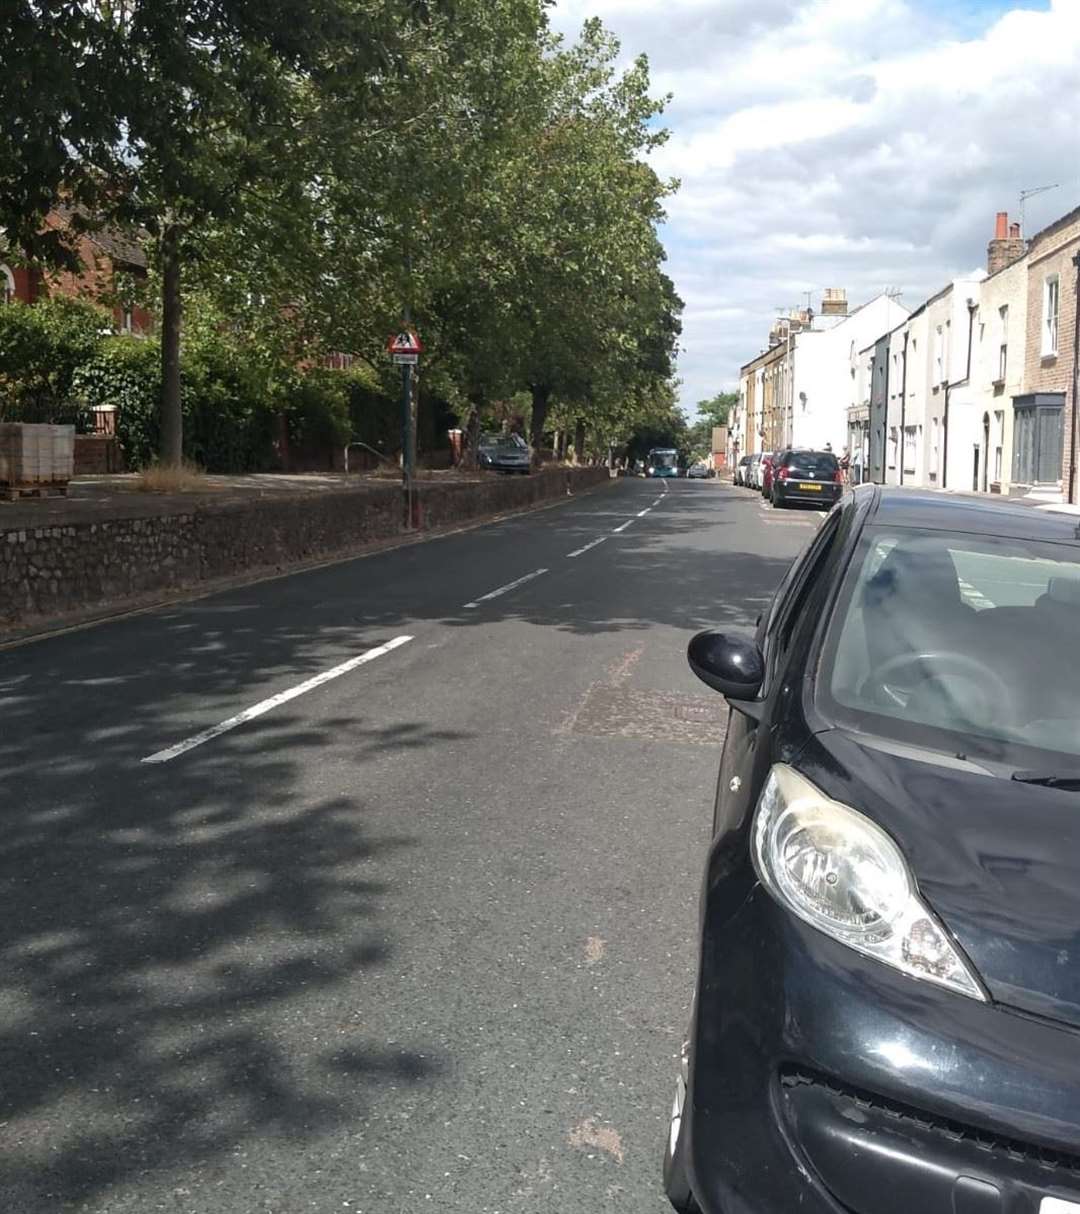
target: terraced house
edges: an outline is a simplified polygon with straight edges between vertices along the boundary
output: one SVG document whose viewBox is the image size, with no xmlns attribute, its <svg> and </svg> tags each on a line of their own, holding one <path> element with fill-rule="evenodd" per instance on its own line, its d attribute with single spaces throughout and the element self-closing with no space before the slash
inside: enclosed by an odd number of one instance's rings
<svg viewBox="0 0 1080 1214">
<path fill-rule="evenodd" d="M 1031 493 L 1053 499 L 1063 497 L 1072 502 L 1078 501 L 1076 421 L 1078 315 L 1077 297 L 1080 286 L 1080 207 L 1033 236 L 1026 254 L 1027 274 L 1024 368 L 1021 393 L 1013 398 L 1012 491 Z"/>
</svg>

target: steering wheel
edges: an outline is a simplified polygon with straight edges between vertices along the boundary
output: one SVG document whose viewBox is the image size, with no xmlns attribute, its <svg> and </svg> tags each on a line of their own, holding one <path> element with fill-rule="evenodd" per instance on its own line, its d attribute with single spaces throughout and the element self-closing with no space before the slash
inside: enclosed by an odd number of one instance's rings
<svg viewBox="0 0 1080 1214">
<path fill-rule="evenodd" d="M 991 720 L 997 722 L 1003 714 L 1003 707 L 1011 702 L 1011 694 L 1005 682 L 994 670 L 968 655 L 953 651 L 932 651 L 929 652 L 901 654 L 889 659 L 868 675 L 860 690 L 860 694 L 870 693 L 870 698 L 879 705 L 902 709 L 908 706 L 911 696 L 902 700 L 893 688 L 891 680 L 901 672 L 910 672 L 917 675 L 916 684 L 938 682 L 949 672 L 975 683 L 985 695 Z"/>
</svg>

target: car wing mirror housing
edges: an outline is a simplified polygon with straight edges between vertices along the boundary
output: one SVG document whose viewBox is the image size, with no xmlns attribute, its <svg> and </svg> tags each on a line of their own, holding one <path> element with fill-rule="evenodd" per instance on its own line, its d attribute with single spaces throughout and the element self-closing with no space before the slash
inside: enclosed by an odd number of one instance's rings
<svg viewBox="0 0 1080 1214">
<path fill-rule="evenodd" d="M 689 664 L 695 675 L 714 690 L 735 701 L 751 701 L 757 698 L 764 680 L 764 659 L 759 647 L 754 639 L 736 634 L 707 630 L 697 634 L 689 643 L 687 654 Z"/>
</svg>

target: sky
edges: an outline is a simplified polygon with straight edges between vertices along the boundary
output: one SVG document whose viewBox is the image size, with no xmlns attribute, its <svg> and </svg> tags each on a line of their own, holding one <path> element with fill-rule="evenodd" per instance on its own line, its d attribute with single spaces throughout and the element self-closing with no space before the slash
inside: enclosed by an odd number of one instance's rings
<svg viewBox="0 0 1080 1214">
<path fill-rule="evenodd" d="M 625 58 L 648 54 L 655 94 L 673 94 L 664 119 L 671 138 L 651 159 L 658 173 L 681 181 L 662 232 L 670 274 L 685 304 L 679 366 L 682 406 L 692 415 L 696 401 L 738 386 L 738 368 L 764 349 L 773 317 L 810 299 L 817 312 L 824 287 L 845 287 L 853 307 L 890 288 L 912 309 L 958 274 L 983 266 L 997 210 L 1017 218 L 1019 191 L 1054 183 L 1060 187 L 1026 202 L 1027 236 L 1080 204 L 1080 0 L 739 0 L 556 0 L 551 24 L 571 36 L 586 17 L 597 16 L 620 38 Z"/>
</svg>

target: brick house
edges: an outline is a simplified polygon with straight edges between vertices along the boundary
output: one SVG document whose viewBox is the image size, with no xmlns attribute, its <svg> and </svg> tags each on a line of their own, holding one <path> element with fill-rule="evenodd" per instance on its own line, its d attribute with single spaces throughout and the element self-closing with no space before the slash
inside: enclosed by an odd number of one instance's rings
<svg viewBox="0 0 1080 1214">
<path fill-rule="evenodd" d="M 1028 243 L 1026 339 L 1022 393 L 1013 398 L 1012 492 L 1027 492 L 1053 499 L 1065 497 L 1077 501 L 1077 455 L 1075 386 L 1074 382 L 1078 271 L 1072 260 L 1080 253 L 1080 207 L 1036 234 Z"/>
<path fill-rule="evenodd" d="M 111 309 L 115 331 L 144 335 L 153 328 L 153 316 L 132 299 L 124 301 L 125 284 L 143 284 L 147 276 L 147 259 L 143 248 L 132 239 L 112 229 L 77 235 L 74 245 L 83 266 L 77 271 L 46 271 L 38 267 L 10 265 L 0 260 L 0 303 L 16 301 L 30 304 L 48 295 L 57 294 L 98 301 Z M 70 228 L 73 211 L 61 205 L 46 217 L 46 226 L 53 229 Z"/>
</svg>

